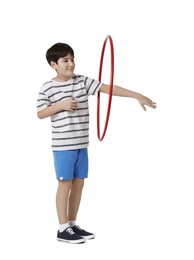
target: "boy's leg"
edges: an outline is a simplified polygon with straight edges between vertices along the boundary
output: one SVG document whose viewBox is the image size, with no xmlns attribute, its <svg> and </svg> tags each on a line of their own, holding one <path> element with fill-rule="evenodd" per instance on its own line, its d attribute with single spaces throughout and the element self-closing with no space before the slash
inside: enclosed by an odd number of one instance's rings
<svg viewBox="0 0 194 260">
<path fill-rule="evenodd" d="M 68 180 L 64 181 L 58 181 L 58 187 L 56 197 L 56 205 L 59 222 L 61 224 L 67 223 L 68 221 L 68 213 L 67 215 L 68 209 L 68 205 L 69 193 L 71 189 L 72 185 L 72 181 L 71 180 Z"/>
<path fill-rule="evenodd" d="M 70 221 L 75 220 L 76 220 L 77 215 L 81 199 L 82 191 L 84 184 L 84 179 L 88 177 L 88 153 L 87 148 L 85 148 L 77 150 L 77 156 L 74 167 L 74 177 L 72 181 L 72 187 L 69 199 L 68 217 Z"/>
<path fill-rule="evenodd" d="M 72 181 L 72 186 L 69 198 L 68 213 L 68 219 L 71 220 L 76 220 L 77 215 L 81 199 L 83 186 L 84 186 L 84 179 L 78 178 L 74 178 Z"/>
<path fill-rule="evenodd" d="M 94 234 L 87 231 L 83 229 L 76 225 L 76 220 L 77 214 L 79 207 L 81 199 L 82 191 L 84 184 L 84 179 L 80 178 L 74 178 L 72 182 L 72 188 L 69 199 L 68 215 L 69 223 L 73 230 L 76 234 L 82 237 L 84 237 L 84 239 L 92 239 L 96 236 Z"/>
<path fill-rule="evenodd" d="M 56 196 L 56 202 L 58 217 L 60 225 L 60 227 L 57 233 L 57 240 L 75 244 L 79 243 L 83 243 L 85 242 L 84 238 L 75 233 L 70 227 L 68 221 L 68 213 L 67 215 L 68 209 L 68 204 L 69 196 L 72 185 L 72 181 L 70 180 L 68 181 L 59 181 L 58 186 L 58 188 Z"/>
</svg>

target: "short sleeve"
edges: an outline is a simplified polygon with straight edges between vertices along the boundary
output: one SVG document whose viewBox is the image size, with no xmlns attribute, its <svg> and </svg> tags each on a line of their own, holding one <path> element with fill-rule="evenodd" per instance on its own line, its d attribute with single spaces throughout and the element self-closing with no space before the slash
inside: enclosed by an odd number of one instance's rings
<svg viewBox="0 0 194 260">
<path fill-rule="evenodd" d="M 101 82 L 94 79 L 88 77 L 84 77 L 84 84 L 87 91 L 87 94 L 90 95 L 96 95 L 96 94 L 99 90 L 101 88 L 102 84 Z"/>
<path fill-rule="evenodd" d="M 44 92 L 42 92 L 40 91 L 38 96 L 37 103 L 37 111 L 40 111 L 51 105 L 51 102 Z"/>
</svg>

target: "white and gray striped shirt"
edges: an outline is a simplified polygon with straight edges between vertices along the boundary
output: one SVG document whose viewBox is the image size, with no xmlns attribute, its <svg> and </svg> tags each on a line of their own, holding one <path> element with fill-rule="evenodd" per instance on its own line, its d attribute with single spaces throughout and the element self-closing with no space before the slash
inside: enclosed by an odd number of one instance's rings
<svg viewBox="0 0 194 260">
<path fill-rule="evenodd" d="M 64 110 L 57 113 L 51 116 L 52 131 L 52 149 L 56 151 L 57 150 L 67 150 L 84 148 L 89 145 L 89 118 L 88 95 L 95 95 L 101 87 L 102 83 L 96 80 L 89 78 L 85 76 L 78 75 L 74 75 L 70 80 L 63 82 L 59 82 L 52 80 L 43 84 L 40 90 L 37 102 L 37 110 L 40 111 L 47 107 L 52 105 L 58 102 L 69 98 L 74 97 L 77 102 L 77 110 L 74 112 Z"/>
</svg>

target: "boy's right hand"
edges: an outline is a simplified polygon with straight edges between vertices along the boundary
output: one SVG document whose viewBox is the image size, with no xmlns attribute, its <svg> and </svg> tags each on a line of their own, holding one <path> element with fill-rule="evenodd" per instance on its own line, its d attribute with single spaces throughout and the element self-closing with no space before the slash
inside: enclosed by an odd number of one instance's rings
<svg viewBox="0 0 194 260">
<path fill-rule="evenodd" d="M 75 111 L 77 108 L 77 103 L 74 97 L 67 99 L 63 101 L 61 101 L 61 105 L 63 108 L 64 109 L 72 112 L 76 112 Z"/>
</svg>

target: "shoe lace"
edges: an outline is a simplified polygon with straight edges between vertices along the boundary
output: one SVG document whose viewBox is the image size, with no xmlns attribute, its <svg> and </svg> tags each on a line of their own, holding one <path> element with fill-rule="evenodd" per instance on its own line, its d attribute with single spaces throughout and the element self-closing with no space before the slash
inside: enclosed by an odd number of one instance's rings
<svg viewBox="0 0 194 260">
<path fill-rule="evenodd" d="M 75 228 L 79 230 L 83 230 L 84 229 L 80 228 L 80 226 L 76 225 Z"/>
<path fill-rule="evenodd" d="M 70 228 L 69 228 L 65 231 L 67 232 L 71 235 L 73 235 L 75 232 Z"/>
</svg>

